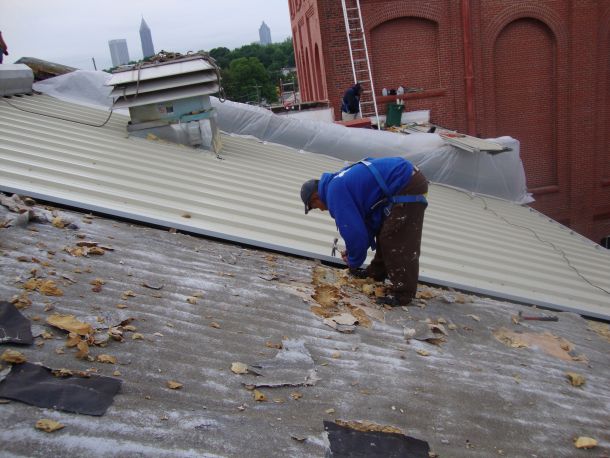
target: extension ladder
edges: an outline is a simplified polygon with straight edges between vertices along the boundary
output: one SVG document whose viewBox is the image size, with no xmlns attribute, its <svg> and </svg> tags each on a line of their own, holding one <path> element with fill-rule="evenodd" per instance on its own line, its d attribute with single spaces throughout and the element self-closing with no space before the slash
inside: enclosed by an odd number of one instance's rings
<svg viewBox="0 0 610 458">
<path fill-rule="evenodd" d="M 369 56 L 364 29 L 360 5 L 360 0 L 341 0 L 344 18 L 354 83 L 360 83 L 363 89 L 360 101 L 360 112 L 363 117 L 375 117 L 374 123 L 378 124 L 379 118 Z"/>
</svg>

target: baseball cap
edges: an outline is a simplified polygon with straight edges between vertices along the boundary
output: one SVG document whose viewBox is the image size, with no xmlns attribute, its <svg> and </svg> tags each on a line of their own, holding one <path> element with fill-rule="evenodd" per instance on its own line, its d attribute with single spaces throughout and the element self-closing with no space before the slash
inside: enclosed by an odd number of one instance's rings
<svg viewBox="0 0 610 458">
<path fill-rule="evenodd" d="M 301 198 L 304 204 L 305 210 L 305 215 L 312 209 L 309 207 L 309 203 L 314 192 L 317 192 L 319 180 L 315 179 L 311 179 L 303 183 L 301 190 Z"/>
</svg>

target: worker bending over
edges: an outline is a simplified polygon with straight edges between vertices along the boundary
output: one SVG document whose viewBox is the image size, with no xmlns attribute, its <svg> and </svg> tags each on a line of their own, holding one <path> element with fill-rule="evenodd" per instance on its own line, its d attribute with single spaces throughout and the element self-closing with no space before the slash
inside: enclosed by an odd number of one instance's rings
<svg viewBox="0 0 610 458">
<path fill-rule="evenodd" d="M 320 178 L 306 181 L 300 189 L 306 215 L 311 209 L 328 210 L 345 242 L 346 251 L 341 254 L 352 274 L 360 276 L 358 268 L 364 263 L 369 246 L 375 253 L 374 259 L 364 272 L 367 276 L 381 282 L 388 278 L 392 283 L 391 293 L 379 301 L 393 306 L 408 305 L 416 295 L 419 270 L 419 260 L 424 214 L 427 204 L 428 183 L 426 177 L 411 162 L 399 157 L 388 158 L 365 159 L 334 173 L 323 173 Z"/>
</svg>

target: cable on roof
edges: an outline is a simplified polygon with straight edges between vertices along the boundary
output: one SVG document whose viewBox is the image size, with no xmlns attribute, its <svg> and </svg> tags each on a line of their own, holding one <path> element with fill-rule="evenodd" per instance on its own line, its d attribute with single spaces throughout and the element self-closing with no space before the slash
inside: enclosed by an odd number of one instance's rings
<svg viewBox="0 0 610 458">
<path fill-rule="evenodd" d="M 48 114 L 34 111 L 25 109 L 12 104 L 7 99 L 3 97 L 2 100 L 12 107 L 18 110 L 29 113 L 61 120 L 89 126 L 94 127 L 102 127 L 106 125 L 110 119 L 113 113 L 113 108 L 111 108 L 109 115 L 103 123 L 98 125 L 84 122 L 76 120 Z"/>
<path fill-rule="evenodd" d="M 610 296 L 610 291 L 594 283 L 588 279 L 574 266 L 572 264 L 565 251 L 558 247 L 553 243 L 540 237 L 537 232 L 529 227 L 520 225 L 513 223 L 489 207 L 486 200 L 481 195 L 473 195 L 463 190 L 459 190 L 468 195 L 471 199 L 478 198 L 482 200 L 484 205 L 483 209 L 489 211 L 509 225 L 519 228 L 527 230 L 533 234 L 536 239 L 543 243 L 548 245 L 563 258 L 567 266 L 575 272 L 577 276 L 591 286 L 600 290 Z"/>
</svg>

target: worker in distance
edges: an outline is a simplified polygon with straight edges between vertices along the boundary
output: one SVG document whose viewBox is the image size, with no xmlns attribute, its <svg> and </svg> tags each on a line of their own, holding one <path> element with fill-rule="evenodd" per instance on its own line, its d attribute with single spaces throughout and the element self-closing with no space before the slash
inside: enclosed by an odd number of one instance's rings
<svg viewBox="0 0 610 458">
<path fill-rule="evenodd" d="M 341 111 L 342 117 L 342 121 L 348 121 L 356 119 L 361 118 L 360 109 L 360 99 L 363 92 L 363 89 L 360 83 L 356 83 L 345 91 L 342 98 Z"/>
<path fill-rule="evenodd" d="M 323 173 L 320 178 L 306 181 L 301 187 L 301 198 L 305 207 L 305 215 L 312 209 L 328 210 L 335 222 L 347 248 L 341 256 L 354 276 L 370 277 L 377 281 L 390 280 L 392 284 L 391 293 L 380 299 L 380 303 L 396 306 L 408 305 L 416 295 L 419 270 L 419 259 L 424 215 L 427 204 L 428 181 L 421 171 L 409 161 L 400 157 L 364 159 L 334 173 Z M 366 269 L 359 269 L 366 259 L 368 247 L 375 251 L 374 259 Z"/>
</svg>

